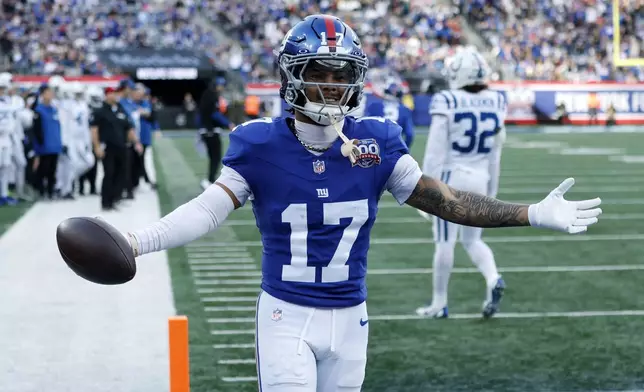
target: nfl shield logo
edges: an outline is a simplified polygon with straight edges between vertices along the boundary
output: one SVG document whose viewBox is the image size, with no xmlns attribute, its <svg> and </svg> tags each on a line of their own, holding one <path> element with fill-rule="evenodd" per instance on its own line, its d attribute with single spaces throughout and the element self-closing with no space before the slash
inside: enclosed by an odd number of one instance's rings
<svg viewBox="0 0 644 392">
<path fill-rule="evenodd" d="M 325 162 L 320 160 L 317 160 L 313 162 L 313 169 L 316 174 L 322 174 L 325 170 Z"/>
<path fill-rule="evenodd" d="M 280 321 L 282 318 L 282 310 L 281 310 L 278 308 L 274 310 L 271 317 L 273 321 Z"/>
</svg>

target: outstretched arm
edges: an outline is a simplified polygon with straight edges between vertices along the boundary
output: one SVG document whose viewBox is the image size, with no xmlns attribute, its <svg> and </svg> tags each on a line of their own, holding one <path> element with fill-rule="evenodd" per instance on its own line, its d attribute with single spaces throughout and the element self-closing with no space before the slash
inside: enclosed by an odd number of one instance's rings
<svg viewBox="0 0 644 392">
<path fill-rule="evenodd" d="M 128 239 L 136 256 L 181 246 L 197 239 L 221 226 L 229 214 L 235 209 L 243 205 L 250 193 L 247 183 L 240 175 L 229 168 L 224 166 L 221 174 L 216 183 L 207 188 L 203 193 L 171 212 L 158 221 L 138 230 L 128 233 Z"/>
<path fill-rule="evenodd" d="M 418 182 L 413 192 L 406 202 L 410 206 L 452 222 L 469 226 L 488 227 L 530 226 L 528 215 L 529 205 L 509 203 L 475 193 L 456 190 L 444 183 L 427 176 L 423 175 Z"/>
<path fill-rule="evenodd" d="M 493 198 L 470 192 L 459 191 L 437 180 L 423 175 L 418 182 L 406 203 L 411 206 L 449 221 L 467 226 L 486 227 L 535 226 L 566 232 L 571 234 L 585 232 L 588 226 L 597 222 L 602 210 L 598 207 L 602 201 L 598 198 L 580 201 L 567 201 L 562 196 L 574 185 L 574 179 L 570 178 L 566 179 L 546 197 L 538 203 L 529 205 L 504 202 Z"/>
</svg>

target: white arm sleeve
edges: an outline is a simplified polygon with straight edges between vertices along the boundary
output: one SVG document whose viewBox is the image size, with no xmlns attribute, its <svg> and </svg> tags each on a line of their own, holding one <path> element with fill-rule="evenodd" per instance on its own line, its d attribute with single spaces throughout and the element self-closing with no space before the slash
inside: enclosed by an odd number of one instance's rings
<svg viewBox="0 0 644 392">
<path fill-rule="evenodd" d="M 433 178 L 438 179 L 440 178 L 443 167 L 447 158 L 448 146 L 449 142 L 448 137 L 448 118 L 443 115 L 433 115 L 428 137 L 423 164 L 423 173 Z"/>
<path fill-rule="evenodd" d="M 158 221 L 147 227 L 130 233 L 136 242 L 135 248 L 135 254 L 140 255 L 181 246 L 193 241 L 214 230 L 222 224 L 230 213 L 235 209 L 232 198 L 220 185 L 213 184 L 197 197 L 179 207 Z M 250 195 L 250 188 L 245 180 L 234 170 L 224 166 L 220 176 L 217 181 L 230 189 L 239 201 L 243 205 Z"/>
<path fill-rule="evenodd" d="M 487 196 L 492 197 L 496 197 L 498 192 L 499 185 L 500 169 L 500 165 L 502 149 L 502 145 L 505 140 L 505 130 L 506 129 L 502 128 L 498 135 L 495 147 L 490 157 L 489 168 L 488 167 L 490 178 L 488 185 L 488 192 Z"/>
<path fill-rule="evenodd" d="M 411 155 L 405 154 L 399 158 L 386 184 L 386 188 L 394 197 L 400 205 L 405 203 L 412 193 L 423 173 L 420 169 L 418 164 Z"/>
</svg>

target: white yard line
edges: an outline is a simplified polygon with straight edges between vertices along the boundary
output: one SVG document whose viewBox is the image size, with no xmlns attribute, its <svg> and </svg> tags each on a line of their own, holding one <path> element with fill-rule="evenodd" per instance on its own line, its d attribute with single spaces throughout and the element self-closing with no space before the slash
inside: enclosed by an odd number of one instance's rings
<svg viewBox="0 0 644 392">
<path fill-rule="evenodd" d="M 253 258 L 248 252 L 230 253 L 221 253 L 212 250 L 208 250 L 200 253 L 188 252 L 189 257 L 191 260 L 208 259 L 232 259 Z"/>
<path fill-rule="evenodd" d="M 389 217 L 377 218 L 376 223 L 376 227 L 379 223 L 386 224 L 398 224 L 421 223 L 427 222 L 427 220 L 419 216 L 415 217 Z M 603 214 L 599 217 L 601 221 L 608 220 L 644 220 L 644 213 L 639 213 L 627 214 L 621 213 L 623 214 Z M 229 220 L 225 222 L 226 225 L 233 226 L 255 226 L 255 220 L 251 219 L 242 219 L 238 220 Z"/>
<path fill-rule="evenodd" d="M 234 258 L 230 259 L 214 258 L 207 258 L 193 259 L 188 259 L 189 264 L 194 265 L 220 265 L 235 264 L 240 265 L 255 264 L 255 259 L 251 258 Z"/>
<path fill-rule="evenodd" d="M 597 311 L 580 311 L 558 312 L 502 312 L 495 315 L 494 318 L 505 319 L 528 319 L 551 318 L 577 318 L 600 317 L 637 317 L 644 316 L 644 310 L 630 310 L 604 311 L 601 310 Z M 369 321 L 389 321 L 412 320 L 430 320 L 436 322 L 440 321 L 413 314 L 399 314 L 397 315 L 369 315 Z M 245 323 L 247 324 L 254 323 L 254 318 L 233 318 L 229 319 L 219 318 L 214 319 L 209 319 L 208 322 L 213 324 L 224 323 Z M 449 315 L 449 319 L 459 320 L 474 319 L 481 319 L 481 313 L 454 313 Z M 254 330 L 244 330 L 246 334 L 254 334 Z M 236 320 L 234 321 L 223 321 L 225 320 Z"/>
<path fill-rule="evenodd" d="M 215 303 L 220 302 L 229 303 L 227 302 L 233 303 L 248 302 L 252 303 L 257 301 L 257 296 L 243 297 L 226 296 L 226 297 L 201 297 L 202 302 L 209 303 Z"/>
<path fill-rule="evenodd" d="M 255 306 L 207 306 L 203 309 L 207 312 L 252 312 L 256 310 Z"/>
<path fill-rule="evenodd" d="M 243 285 L 251 285 L 256 286 L 262 283 L 257 279 L 246 279 L 224 280 L 200 279 L 195 280 L 195 284 L 199 286 L 204 286 L 213 285 L 217 286 L 226 285 L 232 286 Z"/>
<path fill-rule="evenodd" d="M 210 333 L 217 336 L 220 335 L 252 335 L 256 334 L 254 329 L 250 329 L 242 330 L 236 329 L 234 330 L 211 330 Z"/>
<path fill-rule="evenodd" d="M 618 271 L 637 271 L 644 270 L 644 264 L 625 264 L 620 265 L 584 265 L 562 266 L 530 266 L 500 267 L 498 271 L 504 273 L 538 273 L 561 272 L 595 272 Z M 428 268 L 402 268 L 386 269 L 372 268 L 367 271 L 368 275 L 404 275 L 427 274 L 432 273 L 434 269 Z M 207 272 L 198 274 L 200 278 L 213 277 L 261 277 L 261 271 L 231 271 L 229 272 Z M 254 288 L 237 288 L 231 291 L 224 289 L 202 289 L 204 294 L 208 293 L 225 292 L 231 293 L 240 292 L 259 292 L 259 287 Z M 478 269 L 473 267 L 457 267 L 452 270 L 452 273 L 459 274 L 477 274 L 481 272 Z M 209 298 L 203 298 L 204 301 L 215 302 L 224 302 L 227 298 L 230 302 L 241 301 L 240 297 L 216 297 L 219 299 Z M 212 280 L 202 279 L 200 281 L 202 285 L 208 284 L 217 285 L 220 280 Z M 261 280 L 250 280 L 248 284 L 260 284 Z M 257 297 L 243 297 L 244 300 L 255 301 Z"/>
<path fill-rule="evenodd" d="M 507 319 L 526 319 L 549 318 L 573 318 L 596 317 L 611 317 L 644 316 L 644 310 L 623 310 L 619 311 L 585 311 L 563 312 L 510 312 L 506 313 L 502 312 L 495 315 L 494 318 Z M 416 320 L 427 319 L 426 317 L 410 314 L 408 315 L 383 315 L 369 316 L 369 321 L 385 321 L 408 320 Z M 457 313 L 448 315 L 450 319 L 460 320 L 465 319 L 477 319 L 481 318 L 481 313 Z"/>
<path fill-rule="evenodd" d="M 640 198 L 621 198 L 619 199 L 606 199 L 602 200 L 602 206 L 611 205 L 640 205 L 644 204 L 644 199 Z M 548 194 L 548 192 L 538 195 L 531 199 L 511 200 L 504 199 L 504 201 L 523 204 L 528 204 L 537 202 Z M 378 209 L 402 208 L 396 201 L 381 201 L 378 205 Z M 252 213 L 252 208 L 249 206 L 245 206 L 237 210 L 238 212 Z M 208 248 L 210 244 L 209 242 L 205 242 L 200 245 L 203 247 Z M 408 206 L 402 205 L 406 208 L 413 208 Z M 575 200 L 574 196 L 568 198 Z M 552 189 L 559 184 L 557 182 Z M 390 197 L 389 200 L 393 200 Z"/>
<path fill-rule="evenodd" d="M 206 294 L 227 293 L 248 293 L 259 294 L 260 288 L 258 287 L 238 287 L 228 288 L 225 287 L 221 288 L 200 288 L 196 290 L 200 294 Z"/>
<path fill-rule="evenodd" d="M 552 272 L 594 272 L 617 271 L 631 271 L 644 270 L 644 265 L 633 264 L 631 265 L 615 265 L 557 266 L 544 266 L 522 267 L 501 267 L 497 270 L 502 273 L 529 273 Z M 410 269 L 372 269 L 368 270 L 368 275 L 401 275 L 426 274 L 434 272 L 431 268 L 414 268 Z M 473 273 L 477 274 L 481 272 L 476 268 L 454 268 L 451 273 L 458 273 L 469 274 Z"/>
<path fill-rule="evenodd" d="M 487 236 L 482 239 L 488 243 L 515 243 L 538 242 L 566 242 L 589 241 L 611 241 L 644 240 L 644 234 L 592 234 L 570 235 L 560 234 L 556 235 L 530 236 Z M 428 238 L 373 238 L 370 242 L 371 245 L 400 245 L 423 244 L 432 244 L 434 240 Z M 237 244 L 241 243 L 248 247 L 258 247 L 262 246 L 261 241 L 244 241 L 231 243 L 225 242 L 212 242 L 211 247 L 225 247 L 231 244 Z"/>
<path fill-rule="evenodd" d="M 258 382 L 257 377 L 253 376 L 248 376 L 250 377 L 221 377 L 222 381 L 227 382 L 235 383 L 254 382 Z"/>
<path fill-rule="evenodd" d="M 218 364 L 223 365 L 237 365 L 256 364 L 256 360 L 254 358 L 250 359 L 251 358 L 247 359 L 226 359 L 220 360 L 219 359 Z"/>
<path fill-rule="evenodd" d="M 262 277 L 261 271 L 226 271 L 224 272 L 194 272 L 193 275 L 196 278 L 206 278 L 215 277 L 219 278 L 232 277 Z"/>
<path fill-rule="evenodd" d="M 213 265 L 194 265 L 190 262 L 192 271 L 220 271 L 243 270 L 255 270 L 257 269 L 255 264 L 235 264 Z"/>
<path fill-rule="evenodd" d="M 254 323 L 256 318 L 252 317 L 248 317 L 246 318 L 211 318 L 207 319 L 207 323 L 217 324 L 248 323 Z"/>
<path fill-rule="evenodd" d="M 256 344 L 252 343 L 248 343 L 246 344 L 214 344 L 213 347 L 215 349 L 254 349 Z"/>
</svg>

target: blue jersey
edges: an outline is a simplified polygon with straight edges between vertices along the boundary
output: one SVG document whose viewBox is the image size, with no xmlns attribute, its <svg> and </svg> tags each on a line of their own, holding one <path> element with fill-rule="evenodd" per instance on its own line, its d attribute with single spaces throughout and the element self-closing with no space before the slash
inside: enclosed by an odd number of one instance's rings
<svg viewBox="0 0 644 392">
<path fill-rule="evenodd" d="M 253 120 L 238 127 L 230 134 L 230 145 L 222 163 L 236 171 L 247 181 L 253 195 L 252 204 L 263 245 L 262 268 L 262 289 L 273 296 L 288 302 L 311 307 L 339 308 L 354 306 L 365 301 L 367 292 L 365 283 L 370 232 L 376 217 L 378 203 L 398 159 L 409 151 L 402 140 L 400 127 L 393 122 L 380 118 L 355 118 L 347 117 L 343 130 L 348 139 L 358 139 L 361 154 L 355 165 L 341 154 L 342 139 L 336 140 L 328 151 L 318 156 L 305 149 L 292 133 L 293 119 L 282 118 Z"/>
<path fill-rule="evenodd" d="M 412 111 L 401 102 L 390 100 L 383 100 L 381 101 L 374 102 L 367 107 L 365 112 L 365 116 L 374 116 L 383 117 L 398 124 L 402 129 L 405 141 L 408 147 L 412 146 L 414 135 L 414 129 Z"/>
</svg>

